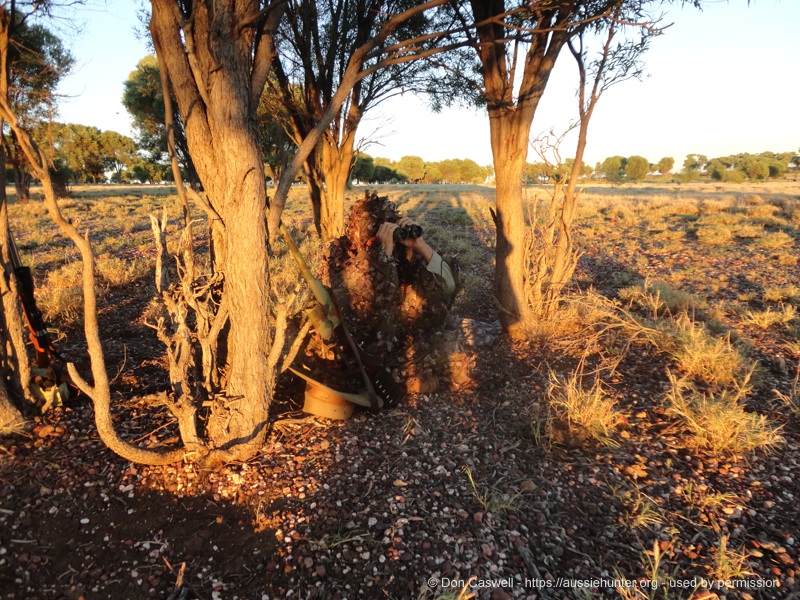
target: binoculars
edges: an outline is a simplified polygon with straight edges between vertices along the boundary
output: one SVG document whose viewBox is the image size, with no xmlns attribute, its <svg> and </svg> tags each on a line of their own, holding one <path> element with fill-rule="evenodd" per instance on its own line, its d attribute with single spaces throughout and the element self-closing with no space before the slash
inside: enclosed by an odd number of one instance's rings
<svg viewBox="0 0 800 600">
<path fill-rule="evenodd" d="M 422 227 L 416 224 L 397 228 L 393 231 L 393 241 L 398 242 L 408 239 L 413 239 L 421 237 L 423 233 Z"/>
</svg>

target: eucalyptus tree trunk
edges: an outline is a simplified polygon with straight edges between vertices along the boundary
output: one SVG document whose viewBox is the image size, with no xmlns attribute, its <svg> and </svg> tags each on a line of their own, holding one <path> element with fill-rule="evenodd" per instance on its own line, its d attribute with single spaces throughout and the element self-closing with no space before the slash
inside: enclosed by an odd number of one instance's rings
<svg viewBox="0 0 800 600">
<path fill-rule="evenodd" d="M 0 266 L 3 271 L 0 275 L 0 294 L 2 298 L 0 309 L 0 358 L 0 377 L 7 378 L 11 389 L 4 385 L 4 391 L 25 399 L 30 402 L 34 400 L 30 390 L 31 374 L 23 332 L 24 323 L 11 261 L 11 235 L 6 190 L 6 143 L 0 143 Z M 10 39 L 11 16 L 4 8 L 0 8 L 0 99 L 8 101 L 8 51 Z M 0 132 L 5 128 L 5 120 L 0 116 Z"/>
<path fill-rule="evenodd" d="M 339 237 L 344 234 L 344 213 L 345 195 L 354 153 L 355 130 L 346 132 L 344 142 L 339 144 L 336 139 L 329 135 L 323 137 L 321 156 L 322 167 L 325 179 L 325 188 L 320 209 L 320 225 L 322 240 L 331 240 Z"/>
<path fill-rule="evenodd" d="M 517 61 L 519 48 L 513 43 L 504 22 L 507 8 L 505 0 L 471 0 L 478 41 L 475 47 L 482 66 L 483 90 L 490 122 L 490 134 L 496 181 L 496 213 L 494 217 L 496 228 L 496 296 L 503 326 L 511 336 L 522 336 L 525 322 L 533 318 L 525 293 L 525 275 L 526 263 L 524 218 L 522 200 L 522 175 L 527 156 L 532 121 L 559 53 L 569 37 L 564 27 L 574 8 L 547 3 L 539 3 L 536 21 L 529 31 L 531 41 L 523 59 Z M 517 71 L 519 61 L 521 73 Z"/>
<path fill-rule="evenodd" d="M 524 291 L 525 267 L 526 258 L 524 241 L 526 228 L 522 202 L 522 174 L 526 162 L 530 122 L 521 121 L 512 114 L 506 114 L 490 109 L 490 133 L 496 181 L 496 211 L 493 215 L 496 228 L 496 269 L 495 288 L 500 310 L 501 322 L 510 333 L 514 334 L 527 318 L 528 306 Z"/>
<path fill-rule="evenodd" d="M 217 357 L 224 363 L 211 366 L 223 374 L 221 396 L 214 401 L 207 429 L 212 446 L 231 452 L 229 459 L 250 457 L 264 442 L 270 399 L 269 391 L 272 374 L 268 366 L 271 338 L 269 315 L 268 235 L 266 219 L 267 198 L 255 111 L 260 93 L 257 82 L 262 75 L 253 69 L 251 50 L 255 45 L 255 29 L 244 26 L 248 18 L 257 19 L 260 2 L 193 2 L 191 15 L 182 13 L 179 3 L 172 0 L 153 0 L 150 28 L 155 47 L 170 79 L 185 128 L 187 144 L 209 204 L 218 215 L 224 232 L 215 243 L 215 266 L 224 276 L 223 292 L 230 311 L 227 334 L 221 337 Z M 268 46 L 256 51 L 272 52 Z"/>
<path fill-rule="evenodd" d="M 19 165 L 15 164 L 14 167 L 14 183 L 18 201 L 22 203 L 30 201 L 30 188 L 32 179 L 31 175 L 27 172 Z"/>
</svg>

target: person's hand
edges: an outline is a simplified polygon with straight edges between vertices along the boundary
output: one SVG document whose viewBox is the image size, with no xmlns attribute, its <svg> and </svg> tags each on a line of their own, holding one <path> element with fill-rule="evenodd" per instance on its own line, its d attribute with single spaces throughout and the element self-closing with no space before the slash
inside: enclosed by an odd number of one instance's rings
<svg viewBox="0 0 800 600">
<path fill-rule="evenodd" d="M 376 236 L 383 246 L 384 255 L 391 256 L 393 253 L 395 244 L 393 234 L 394 236 L 394 230 L 398 228 L 398 224 L 385 222 L 380 225 L 376 235 Z"/>
<path fill-rule="evenodd" d="M 400 243 L 420 254 L 426 262 L 430 262 L 433 252 L 432 248 L 427 243 L 422 236 L 415 238 L 410 237 L 403 240 Z M 407 227 L 418 224 L 408 217 L 401 217 L 398 221 L 397 225 L 401 227 Z"/>
</svg>

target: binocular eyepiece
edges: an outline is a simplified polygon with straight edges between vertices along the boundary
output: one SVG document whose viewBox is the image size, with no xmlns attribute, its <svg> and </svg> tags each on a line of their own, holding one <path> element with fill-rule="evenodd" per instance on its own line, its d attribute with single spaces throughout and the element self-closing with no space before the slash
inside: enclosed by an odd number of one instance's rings
<svg viewBox="0 0 800 600">
<path fill-rule="evenodd" d="M 396 243 L 407 239 L 415 239 L 421 237 L 423 233 L 422 226 L 414 224 L 412 225 L 396 228 L 393 232 L 393 238 Z"/>
</svg>

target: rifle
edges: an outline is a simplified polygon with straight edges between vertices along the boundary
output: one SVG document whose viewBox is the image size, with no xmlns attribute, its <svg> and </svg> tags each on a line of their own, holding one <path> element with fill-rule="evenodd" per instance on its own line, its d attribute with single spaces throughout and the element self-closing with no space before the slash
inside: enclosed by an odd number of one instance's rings
<svg viewBox="0 0 800 600">
<path fill-rule="evenodd" d="M 71 383 L 67 374 L 56 367 L 53 363 L 53 358 L 62 359 L 55 348 L 48 332 L 41 312 L 36 305 L 34 283 L 30 267 L 22 265 L 18 249 L 10 230 L 8 230 L 9 252 L 13 274 L 17 284 L 17 291 L 29 332 L 29 338 L 35 350 L 37 368 L 33 369 L 34 380 L 30 387 L 35 397 L 44 402 L 43 412 L 55 405 L 59 405 L 71 395 L 68 387 Z"/>
<path fill-rule="evenodd" d="M 44 369 L 50 368 L 51 356 L 58 357 L 58 354 L 52 343 L 41 313 L 36 304 L 34 292 L 34 283 L 30 267 L 22 265 L 18 249 L 9 229 L 8 235 L 9 241 L 9 252 L 14 276 L 17 283 L 18 294 L 29 331 L 29 337 L 35 350 L 37 367 Z"/>
<path fill-rule="evenodd" d="M 392 389 L 392 384 L 384 377 L 379 377 L 374 380 L 371 376 L 379 375 L 378 369 L 381 363 L 380 358 L 369 355 L 356 343 L 341 317 L 341 313 L 331 292 L 311 272 L 285 225 L 281 221 L 279 229 L 301 274 L 308 284 L 316 300 L 316 304 L 306 312 L 319 336 L 326 342 L 336 342 L 337 351 L 340 355 L 345 354 L 356 363 L 366 387 L 370 407 L 374 414 L 380 411 L 382 403 L 376 392 L 376 387 L 381 391 L 384 403 L 394 399 L 395 394 Z"/>
</svg>

